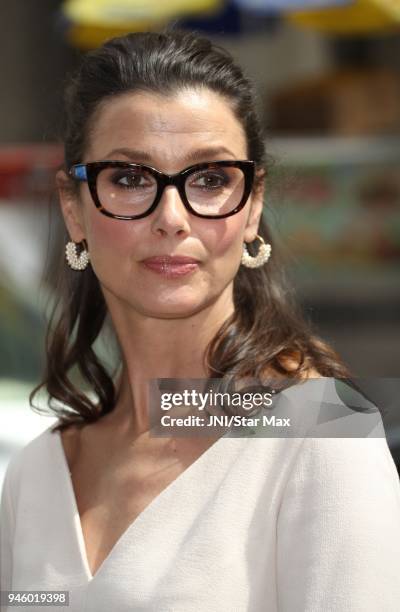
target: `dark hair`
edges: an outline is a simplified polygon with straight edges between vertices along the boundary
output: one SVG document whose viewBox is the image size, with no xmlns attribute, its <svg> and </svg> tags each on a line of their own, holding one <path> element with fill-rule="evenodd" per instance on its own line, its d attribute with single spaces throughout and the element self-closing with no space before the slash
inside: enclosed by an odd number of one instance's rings
<svg viewBox="0 0 400 612">
<path fill-rule="evenodd" d="M 66 169 L 82 160 L 90 135 L 96 113 L 101 105 L 119 94 L 142 91 L 166 95 L 173 94 L 184 88 L 205 87 L 223 96 L 242 125 L 247 138 L 248 158 L 255 161 L 257 169 L 265 172 L 268 164 L 265 151 L 263 130 L 255 109 L 256 93 L 254 86 L 228 52 L 205 37 L 172 26 L 161 31 L 134 33 L 111 39 L 98 49 L 86 54 L 79 68 L 70 78 L 65 91 L 64 147 Z M 204 357 L 211 378 L 219 378 L 233 373 L 238 376 L 262 376 L 267 368 L 289 379 L 301 380 L 309 369 L 316 369 L 322 376 L 347 377 L 349 372 L 334 350 L 313 333 L 311 327 L 302 314 L 285 279 L 278 247 L 265 220 L 261 219 L 259 233 L 272 247 L 272 256 L 266 265 L 255 269 L 240 267 L 234 281 L 235 312 L 222 326 L 209 345 Z M 53 310 L 46 339 L 47 365 L 43 380 L 30 394 L 31 406 L 35 395 L 41 387 L 48 389 L 50 409 L 59 417 L 60 424 L 53 430 L 65 428 L 68 424 L 94 421 L 114 409 L 116 392 L 112 376 L 96 355 L 93 344 L 101 331 L 107 316 L 106 304 L 98 281 L 90 265 L 78 274 L 70 270 L 63 261 L 59 275 L 59 302 Z M 73 368 L 77 369 L 91 392 L 95 392 L 96 400 L 92 399 L 73 383 L 70 375 Z M 258 189 L 265 179 L 261 171 L 253 188 Z M 249 245 L 250 254 L 254 254 L 253 247 Z M 57 405 L 58 401 L 71 409 Z"/>
</svg>

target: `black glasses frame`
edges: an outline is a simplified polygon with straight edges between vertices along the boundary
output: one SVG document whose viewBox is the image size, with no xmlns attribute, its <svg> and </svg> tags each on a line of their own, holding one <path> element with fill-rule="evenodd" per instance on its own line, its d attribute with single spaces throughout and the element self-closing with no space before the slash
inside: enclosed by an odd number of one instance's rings
<svg viewBox="0 0 400 612">
<path fill-rule="evenodd" d="M 142 164 L 113 160 L 105 160 L 80 164 L 76 164 L 70 167 L 68 174 L 75 181 L 86 181 L 94 204 L 101 213 L 112 218 L 126 220 L 140 219 L 149 215 L 153 212 L 159 203 L 167 185 L 174 185 L 178 191 L 185 208 L 192 214 L 200 218 L 218 219 L 225 218 L 235 214 L 243 208 L 248 199 L 253 187 L 255 171 L 255 162 L 251 160 L 221 160 L 201 163 L 190 166 L 175 174 L 169 175 L 162 172 L 153 167 Z M 112 213 L 103 206 L 99 199 L 97 189 L 97 177 L 103 168 L 143 168 L 155 177 L 157 184 L 157 189 L 154 201 L 147 211 L 138 215 L 120 215 Z M 191 206 L 187 198 L 185 190 L 185 181 L 190 174 L 199 170 L 216 167 L 236 167 L 242 170 L 245 182 L 243 195 L 238 205 L 231 212 L 220 215 L 207 215 L 196 212 Z"/>
</svg>

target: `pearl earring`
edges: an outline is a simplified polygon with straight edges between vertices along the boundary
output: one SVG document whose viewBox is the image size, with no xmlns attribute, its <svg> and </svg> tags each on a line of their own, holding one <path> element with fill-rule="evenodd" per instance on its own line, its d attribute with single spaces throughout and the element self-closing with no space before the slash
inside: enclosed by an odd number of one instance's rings
<svg viewBox="0 0 400 612">
<path fill-rule="evenodd" d="M 266 244 L 261 236 L 257 235 L 256 239 L 258 238 L 261 242 L 256 256 L 251 256 L 248 252 L 247 247 L 245 242 L 243 245 L 243 251 L 241 260 L 241 264 L 247 267 L 252 268 L 256 268 L 261 266 L 267 262 L 270 256 L 271 252 L 271 244 Z"/>
<path fill-rule="evenodd" d="M 75 270 L 84 270 L 87 266 L 89 262 L 89 254 L 86 247 L 86 243 L 84 240 L 85 247 L 78 256 L 77 251 L 77 245 L 74 241 L 70 241 L 66 244 L 65 253 L 66 259 L 70 267 Z"/>
</svg>

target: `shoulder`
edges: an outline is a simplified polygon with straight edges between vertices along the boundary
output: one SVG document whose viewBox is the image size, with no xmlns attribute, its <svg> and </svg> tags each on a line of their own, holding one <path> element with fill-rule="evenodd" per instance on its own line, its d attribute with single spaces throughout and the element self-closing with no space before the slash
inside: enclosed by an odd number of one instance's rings
<svg viewBox="0 0 400 612">
<path fill-rule="evenodd" d="M 13 453 L 7 465 L 4 477 L 2 488 L 11 491 L 17 492 L 20 483 L 24 476 L 34 468 L 40 469 L 40 463 L 49 460 L 49 437 L 55 435 L 52 431 L 54 425 L 51 425 L 30 441 L 24 446 Z"/>
<path fill-rule="evenodd" d="M 309 609 L 307 602 L 313 602 L 312 609 L 347 610 L 397 610 L 400 591 L 398 580 L 398 555 L 400 547 L 400 485 L 398 475 L 385 438 L 305 438 L 298 452 L 283 493 L 277 522 L 278 544 L 277 556 L 278 574 L 282 576 L 281 598 L 284 609 L 296 609 L 300 600 L 302 609 Z M 335 585 L 328 590 L 326 584 Z"/>
<path fill-rule="evenodd" d="M 364 513 L 368 504 L 371 510 L 386 505 L 396 510 L 398 522 L 400 519 L 400 485 L 399 476 L 385 436 L 375 437 L 340 438 L 326 437 L 305 437 L 299 449 L 288 482 L 288 492 L 304 490 L 310 503 L 313 497 L 318 504 L 327 501 L 337 504 L 358 506 Z"/>
<path fill-rule="evenodd" d="M 348 554 L 360 557 L 360 563 L 371 555 L 373 563 L 377 564 L 377 557 L 386 547 L 388 556 L 393 560 L 397 557 L 400 544 L 400 484 L 399 477 L 385 437 L 371 438 L 305 438 L 297 454 L 284 488 L 279 516 L 279 525 L 284 531 L 289 551 L 296 540 L 305 551 L 321 538 L 321 545 L 340 547 Z"/>
</svg>

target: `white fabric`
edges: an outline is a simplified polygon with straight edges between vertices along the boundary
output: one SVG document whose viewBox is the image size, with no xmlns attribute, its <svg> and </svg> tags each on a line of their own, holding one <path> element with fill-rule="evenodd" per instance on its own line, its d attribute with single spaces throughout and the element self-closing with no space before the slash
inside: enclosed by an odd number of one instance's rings
<svg viewBox="0 0 400 612">
<path fill-rule="evenodd" d="M 400 487 L 397 471 L 384 436 L 360 438 L 256 438 L 223 436 L 149 504 L 128 528 L 93 577 L 89 570 L 75 497 L 59 433 L 50 433 L 50 427 L 15 455 L 9 463 L 2 492 L 0 521 L 1 590 L 68 590 L 70 606 L 49 608 L 70 612 L 398 612 L 400 608 Z M 33 605 L 26 609 L 40 612 L 48 608 Z M 3 606 L 1 612 L 11 612 L 19 608 Z"/>
</svg>

